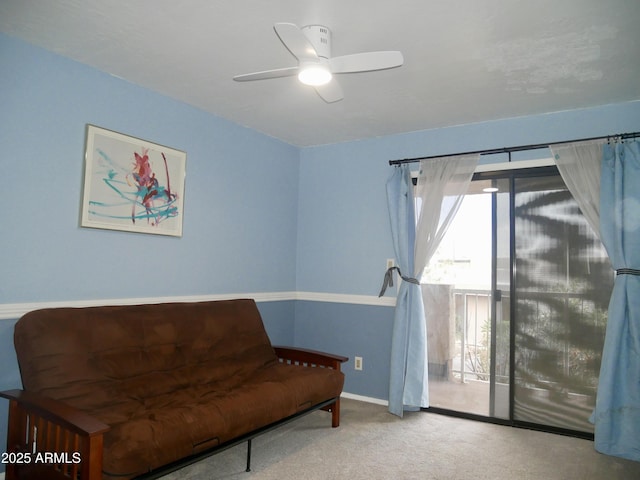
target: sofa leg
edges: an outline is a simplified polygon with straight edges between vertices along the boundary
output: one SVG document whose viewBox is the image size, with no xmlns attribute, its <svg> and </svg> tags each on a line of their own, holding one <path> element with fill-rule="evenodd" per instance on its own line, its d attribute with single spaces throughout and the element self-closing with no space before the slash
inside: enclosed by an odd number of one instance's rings
<svg viewBox="0 0 640 480">
<path fill-rule="evenodd" d="M 332 422 L 332 427 L 335 428 L 339 427 L 340 421 L 340 399 L 338 398 L 332 406 L 331 404 Z"/>
<path fill-rule="evenodd" d="M 251 470 L 250 466 L 251 462 L 251 455 L 252 439 L 248 439 L 247 446 L 247 461 L 246 472 L 250 472 Z"/>
</svg>

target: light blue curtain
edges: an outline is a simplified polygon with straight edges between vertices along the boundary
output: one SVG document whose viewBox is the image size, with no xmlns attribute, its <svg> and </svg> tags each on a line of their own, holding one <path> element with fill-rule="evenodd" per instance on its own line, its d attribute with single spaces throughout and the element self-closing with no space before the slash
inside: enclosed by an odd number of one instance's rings
<svg viewBox="0 0 640 480">
<path fill-rule="evenodd" d="M 595 409 L 591 419 L 595 425 L 595 448 L 602 453 L 640 461 L 640 275 L 640 185 L 640 151 L 636 141 L 603 146 L 600 199 L 600 236 L 617 273 L 609 306 L 608 319 Z"/>
<path fill-rule="evenodd" d="M 413 410 L 428 406 L 428 378 L 426 330 L 420 285 L 411 276 L 414 271 L 415 221 L 415 210 L 413 188 L 409 166 L 405 164 L 396 167 L 387 184 L 387 195 L 392 236 L 397 265 L 405 281 L 401 281 L 397 294 L 392 335 L 389 401 L 389 412 L 402 417 L 404 410 Z"/>
</svg>

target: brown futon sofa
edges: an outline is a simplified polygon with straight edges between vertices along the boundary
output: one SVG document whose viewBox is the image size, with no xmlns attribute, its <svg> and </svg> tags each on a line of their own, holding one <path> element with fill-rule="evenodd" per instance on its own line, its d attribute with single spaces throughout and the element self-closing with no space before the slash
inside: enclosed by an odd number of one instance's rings
<svg viewBox="0 0 640 480">
<path fill-rule="evenodd" d="M 321 408 L 332 412 L 332 427 L 339 426 L 339 398 L 345 381 L 339 367 L 347 358 L 313 351 L 272 347 L 254 300 L 225 301 L 46 309 L 26 313 L 15 325 L 14 341 L 24 390 L 4 391 L 0 395 L 10 400 L 7 451 L 6 479 L 128 479 L 136 477 L 155 478 L 217 451 L 247 440 L 249 468 L 251 438 L 308 412 Z"/>
</svg>

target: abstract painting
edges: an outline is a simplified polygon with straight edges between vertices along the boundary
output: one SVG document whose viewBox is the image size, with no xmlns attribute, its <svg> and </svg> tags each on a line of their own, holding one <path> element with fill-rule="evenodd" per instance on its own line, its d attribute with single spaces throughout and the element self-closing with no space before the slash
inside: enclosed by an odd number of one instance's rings
<svg viewBox="0 0 640 480">
<path fill-rule="evenodd" d="M 150 142 L 87 124 L 84 187 L 81 220 L 81 226 L 161 235 L 182 236 L 183 208 L 186 161 L 186 153 Z"/>
</svg>

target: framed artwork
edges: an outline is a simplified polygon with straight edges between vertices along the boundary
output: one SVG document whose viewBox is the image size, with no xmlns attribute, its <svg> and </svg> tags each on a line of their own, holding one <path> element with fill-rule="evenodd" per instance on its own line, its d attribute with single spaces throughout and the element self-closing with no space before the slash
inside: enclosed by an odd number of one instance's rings
<svg viewBox="0 0 640 480">
<path fill-rule="evenodd" d="M 186 168 L 186 153 L 150 142 L 87 124 L 83 199 L 81 214 L 81 226 L 86 227 L 182 237 L 184 191 Z"/>
</svg>

